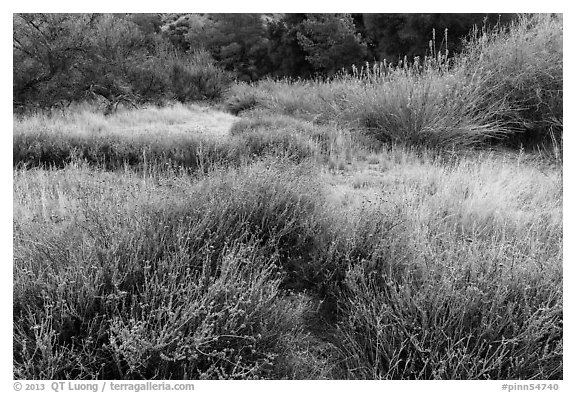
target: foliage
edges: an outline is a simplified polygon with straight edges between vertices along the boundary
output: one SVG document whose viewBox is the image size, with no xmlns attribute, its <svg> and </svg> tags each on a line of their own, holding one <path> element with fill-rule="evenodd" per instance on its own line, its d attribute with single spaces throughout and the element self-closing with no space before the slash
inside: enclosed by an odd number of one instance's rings
<svg viewBox="0 0 576 393">
<path fill-rule="evenodd" d="M 432 54 L 434 50 L 428 43 L 434 28 L 439 36 L 447 27 L 450 55 L 460 50 L 459 40 L 474 24 L 478 24 L 483 15 L 475 14 L 192 14 L 14 14 L 13 19 L 13 77 L 14 109 L 50 108 L 88 99 L 97 99 L 104 102 L 108 113 L 121 102 L 133 105 L 143 102 L 159 103 L 174 97 L 182 101 L 220 98 L 230 76 L 243 81 L 254 81 L 268 76 L 283 77 L 310 77 L 315 74 L 334 75 L 337 71 L 368 59 L 397 61 L 401 56 Z M 214 60 L 192 54 L 207 51 Z M 506 21 L 511 17 L 505 16 L 501 20 Z"/>
<path fill-rule="evenodd" d="M 507 29 L 502 28 L 478 32 L 467 41 L 463 57 L 468 73 L 482 75 L 482 92 L 486 97 L 486 102 L 506 99 L 508 109 L 503 113 L 493 113 L 494 117 L 504 122 L 507 128 L 517 133 L 510 138 L 508 144 L 516 146 L 522 144 L 530 146 L 541 143 L 561 142 L 563 125 L 563 23 L 561 15 L 538 14 L 533 16 L 522 16 Z"/>
<path fill-rule="evenodd" d="M 298 36 L 301 24 L 306 18 L 306 14 L 286 14 L 280 18 L 271 20 L 267 26 L 267 35 L 269 39 L 268 54 L 272 65 L 271 70 L 271 75 L 275 77 L 283 77 L 287 76 L 296 77 L 310 77 L 313 73 L 313 67 L 306 59 L 306 53 L 299 43 Z"/>
<path fill-rule="evenodd" d="M 141 174 L 128 170 L 114 173 L 74 164 L 60 171 L 21 169 L 15 170 L 14 272 L 14 372 L 20 378 L 161 378 L 338 378 L 469 379 L 562 378 L 562 185 L 560 173 L 520 154 L 446 158 L 435 154 L 393 147 L 377 156 L 377 165 L 387 176 L 370 179 L 375 185 L 354 189 L 346 177 L 320 177 L 320 168 L 273 159 L 234 169 L 217 169 L 200 178 L 168 171 Z M 237 128 L 239 134 L 267 125 L 265 118 Z M 285 127 L 306 127 L 305 123 L 279 119 Z"/>
<path fill-rule="evenodd" d="M 13 287 L 13 371 L 16 379 L 563 379 L 563 195 L 561 159 L 550 160 L 545 151 L 488 146 L 482 143 L 540 143 L 545 136 L 562 141 L 562 16 L 553 15 L 520 17 L 509 29 L 484 30 L 465 41 L 463 54 L 451 57 L 445 50 L 410 62 L 366 64 L 328 78 L 318 76 L 313 80 L 273 79 L 231 85 L 224 106 L 241 118 L 203 106 L 180 103 L 119 111 L 105 116 L 87 102 L 66 108 L 14 116 Z M 67 47 L 88 48 L 96 41 L 94 70 L 118 72 L 117 89 L 127 86 L 152 100 L 159 97 L 184 101 L 221 94 L 230 79 L 206 50 L 183 52 L 162 40 L 185 40 L 189 27 L 208 26 L 212 18 L 174 14 L 141 18 L 130 15 L 55 15 L 16 15 L 15 86 L 26 86 L 26 68 L 37 80 L 19 93 L 30 106 L 35 91 L 44 102 L 73 93 L 77 79 L 108 81 L 108 75 L 90 74 L 83 55 L 69 57 Z M 265 16 L 284 46 L 269 54 L 300 53 L 309 67 L 297 37 L 309 16 Z M 91 36 L 61 37 L 61 43 L 43 41 L 42 33 L 55 37 L 83 28 L 112 35 L 103 41 Z M 71 65 L 69 85 L 60 92 L 43 90 L 63 76 L 62 64 Z M 311 37 L 341 23 L 329 16 L 310 28 Z M 359 14 L 350 16 L 358 33 L 371 31 Z M 162 56 L 146 58 L 134 69 L 139 55 L 151 50 Z M 134 38 L 132 51 L 117 37 L 120 33 Z M 312 41 L 311 52 L 323 54 L 322 40 Z M 182 24 L 171 38 L 164 23 Z M 21 49 L 34 47 L 38 57 L 30 57 Z M 105 86 L 91 86 L 94 94 Z"/>
<path fill-rule="evenodd" d="M 372 59 L 380 61 L 396 62 L 405 57 L 412 58 L 416 56 L 434 56 L 437 50 L 448 50 L 450 55 L 459 53 L 463 50 L 462 41 L 475 26 L 479 27 L 490 28 L 497 24 L 504 26 L 509 24 L 516 16 L 509 14 L 461 14 L 437 13 L 435 14 L 362 14 L 360 19 L 364 25 L 363 34 L 368 43 L 368 47 Z"/>
<path fill-rule="evenodd" d="M 200 28 L 190 29 L 186 36 L 191 48 L 204 48 L 209 51 L 223 68 L 234 72 L 240 80 L 254 80 L 267 72 L 267 58 L 266 53 L 268 41 L 264 34 L 264 25 L 260 14 L 209 14 Z"/>
<path fill-rule="evenodd" d="M 469 37 L 461 54 L 451 57 L 442 51 L 431 57 L 415 58 L 412 62 L 402 61 L 398 65 L 382 62 L 357 67 L 329 79 L 301 80 L 263 80 L 253 85 L 239 85 L 232 88 L 226 102 L 230 108 L 261 107 L 284 115 L 292 115 L 319 123 L 336 122 L 371 135 L 382 141 L 443 148 L 464 147 L 486 143 L 523 144 L 532 147 L 543 143 L 558 146 L 562 139 L 562 69 L 562 20 L 549 14 L 521 18 L 507 29 L 484 30 L 483 35 Z"/>
<path fill-rule="evenodd" d="M 286 295 L 279 287 L 283 280 L 282 257 L 303 252 L 297 239 L 318 224 L 311 220 L 314 195 L 298 170 L 279 171 L 281 164 L 263 165 L 217 175 L 177 192 L 155 189 L 137 181 L 128 186 L 118 177 L 120 189 L 115 193 L 103 193 L 99 185 L 90 181 L 90 171 L 69 168 L 46 183 L 41 172 L 22 171 L 17 178 L 19 186 L 35 188 L 43 194 L 54 186 L 64 199 L 85 201 L 69 207 L 69 212 L 43 220 L 40 228 L 32 221 L 18 219 L 15 225 L 17 270 L 14 289 L 14 346 L 15 374 L 20 378 L 126 379 L 141 378 L 182 379 L 247 379 L 275 377 L 275 365 L 293 349 L 282 343 L 289 340 L 305 346 L 307 337 L 298 336 L 306 298 Z M 37 247 L 29 248 L 22 243 L 33 239 Z M 51 205 L 53 196 L 50 192 L 45 201 Z M 110 180 L 106 174 L 100 173 L 105 183 Z"/>
<path fill-rule="evenodd" d="M 127 168 L 146 172 L 158 168 L 169 170 L 179 169 L 190 172 L 203 171 L 222 165 L 236 166 L 268 156 L 281 156 L 297 162 L 318 156 L 321 152 L 316 129 L 307 127 L 305 132 L 283 128 L 276 131 L 259 128 L 243 131 L 234 131 L 232 137 L 224 139 L 222 133 L 227 133 L 226 125 L 230 126 L 235 119 L 230 115 L 220 114 L 222 125 L 218 125 L 214 135 L 202 131 L 201 119 L 219 116 L 218 112 L 208 111 L 199 116 L 197 107 L 176 106 L 161 108 L 148 108 L 135 113 L 123 110 L 110 116 L 106 116 L 87 109 L 76 112 L 56 112 L 50 115 L 38 115 L 15 121 L 13 140 L 13 167 L 62 167 L 80 161 L 86 164 L 108 170 L 117 170 Z M 191 128 L 190 120 L 197 122 L 200 129 L 195 133 Z M 240 130 L 241 121 L 234 125 L 234 130 Z"/>
<path fill-rule="evenodd" d="M 14 63 L 13 75 L 14 83 L 14 104 L 20 106 L 27 105 L 30 101 L 54 103 L 64 100 L 77 98 L 80 93 L 75 87 L 83 82 L 83 74 L 76 59 L 90 52 L 91 46 L 87 37 L 79 32 L 88 29 L 96 16 L 91 17 L 86 15 L 78 19 L 66 14 L 44 14 L 40 15 L 30 14 L 15 14 L 13 18 L 14 24 L 13 49 Z"/>
<path fill-rule="evenodd" d="M 174 54 L 166 59 L 168 71 L 170 90 L 177 101 L 183 102 L 207 100 L 216 100 L 222 96 L 232 81 L 231 74 L 218 67 L 213 59 L 208 52 L 200 50 L 191 54 L 183 55 Z"/>
<path fill-rule="evenodd" d="M 229 75 L 215 66 L 213 60 L 204 54 L 177 55 L 167 42 L 156 32 L 158 20 L 147 21 L 141 17 L 132 20 L 129 16 L 103 14 L 14 14 L 14 107 L 26 109 L 32 107 L 48 108 L 80 101 L 97 99 L 106 102 L 109 113 L 111 105 L 129 101 L 134 105 L 141 102 L 160 102 L 174 96 L 181 101 L 219 98 L 229 83 Z"/>
<path fill-rule="evenodd" d="M 438 160 L 421 153 L 417 161 L 402 149 L 391 148 L 378 165 L 386 169 L 386 176 L 376 187 L 386 190 L 386 195 L 376 194 L 366 203 L 367 211 L 358 214 L 357 230 L 346 228 L 348 235 L 368 239 L 362 248 L 365 252 L 361 260 L 350 265 L 340 297 L 342 301 L 336 341 L 340 346 L 352 379 L 461 379 L 562 378 L 562 302 L 561 177 L 558 173 L 548 180 L 550 169 L 534 170 L 532 158 L 515 153 L 508 162 L 500 156 L 484 152 L 465 158 L 461 156 Z M 386 234 L 358 231 L 362 226 L 372 231 L 381 220 L 391 222 Z M 544 189 L 556 190 L 543 198 Z M 508 172 L 515 165 L 514 175 Z"/>
<path fill-rule="evenodd" d="M 297 35 L 299 43 L 307 54 L 306 59 L 315 69 L 328 74 L 333 74 L 343 68 L 348 67 L 355 63 L 360 63 L 364 60 L 366 53 L 366 46 L 359 35 L 355 31 L 354 23 L 349 15 L 311 14 L 302 23 L 299 31 Z"/>
</svg>

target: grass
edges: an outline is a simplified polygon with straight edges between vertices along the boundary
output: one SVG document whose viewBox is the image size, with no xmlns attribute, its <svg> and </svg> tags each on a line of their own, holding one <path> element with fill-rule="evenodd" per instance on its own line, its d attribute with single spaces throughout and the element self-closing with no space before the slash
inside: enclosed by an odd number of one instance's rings
<svg viewBox="0 0 576 393">
<path fill-rule="evenodd" d="M 346 356 L 346 369 L 355 370 L 354 379 L 531 379 L 562 378 L 562 178 L 556 171 L 528 161 L 520 155 L 514 160 L 488 154 L 475 158 L 459 159 L 452 163 L 424 156 L 417 159 L 410 153 L 396 151 L 373 172 L 372 180 L 381 183 L 358 194 L 356 178 L 338 185 L 340 203 L 350 206 L 365 205 L 367 210 L 358 219 L 375 219 L 385 210 L 397 218 L 391 220 L 396 226 L 362 247 L 369 254 L 347 268 L 340 305 L 342 318 L 338 325 L 337 340 Z M 357 195 L 351 201 L 346 195 Z M 385 176 L 377 175 L 383 169 Z"/>
<path fill-rule="evenodd" d="M 562 377 L 562 176 L 536 159 L 520 154 L 509 158 L 496 154 L 446 161 L 445 157 L 394 148 L 380 153 L 379 164 L 368 164 L 362 176 L 368 182 L 358 190 L 355 177 L 343 177 L 313 162 L 265 161 L 236 169 L 215 170 L 197 180 L 185 174 L 147 176 L 131 171 L 111 173 L 80 164 L 56 171 L 16 169 L 14 185 L 14 256 L 15 374 L 21 378 L 329 378 L 554 379 Z"/>
<path fill-rule="evenodd" d="M 443 54 L 394 65 L 383 63 L 356 68 L 350 73 L 343 73 L 330 80 L 303 81 L 299 80 L 265 80 L 253 85 L 243 84 L 234 86 L 227 100 L 227 108 L 234 113 L 255 108 L 264 108 L 273 112 L 303 118 L 317 123 L 334 122 L 369 133 L 380 141 L 438 148 L 465 147 L 488 143 L 502 143 L 516 146 L 561 143 L 563 78 L 562 19 L 552 15 L 522 16 L 509 30 L 499 29 L 481 32 L 470 37 L 462 54 L 449 59 Z"/>
<path fill-rule="evenodd" d="M 51 166 L 61 167 L 77 159 L 85 160 L 94 164 L 104 166 L 109 169 L 119 169 L 125 165 L 138 166 L 169 163 L 176 166 L 196 167 L 206 165 L 211 161 L 232 159 L 230 151 L 221 140 L 234 120 L 234 117 L 193 106 L 175 105 L 171 107 L 161 108 L 152 107 L 141 111 L 121 111 L 111 116 L 105 116 L 87 107 L 64 113 L 40 114 L 33 116 L 14 120 L 13 151 L 13 165 L 44 166 Z"/>
<path fill-rule="evenodd" d="M 78 160 L 110 170 L 121 170 L 126 166 L 154 172 L 151 168 L 162 167 L 169 169 L 181 168 L 190 171 L 204 171 L 212 167 L 226 165 L 236 166 L 263 156 L 285 155 L 297 161 L 320 154 L 320 150 L 339 151 L 353 144 L 344 131 L 330 128 L 321 129 L 310 124 L 293 120 L 293 131 L 282 128 L 283 121 L 269 117 L 267 123 L 258 118 L 251 120 L 238 119 L 224 113 L 199 107 L 178 104 L 166 108 L 151 107 L 138 111 L 122 111 L 106 117 L 89 106 L 63 113 L 39 114 L 14 120 L 13 149 L 13 165 L 32 167 L 63 167 Z M 262 125 L 267 125 L 274 129 L 281 127 L 277 132 L 271 132 Z"/>
<path fill-rule="evenodd" d="M 112 174 L 91 169 L 69 167 L 61 171 L 24 170 L 15 172 L 15 245 L 14 317 L 15 374 L 18 378 L 43 379 L 61 376 L 78 379 L 89 378 L 260 378 L 273 375 L 275 358 L 294 348 L 281 348 L 281 342 L 298 335 L 304 297 L 280 295 L 291 282 L 300 279 L 315 229 L 321 224 L 313 218 L 313 181 L 298 168 L 279 171 L 270 164 L 214 174 L 197 184 L 186 175 L 163 185 L 129 174 Z"/>
<path fill-rule="evenodd" d="M 260 104 L 271 111 L 299 117 L 322 124 L 334 120 L 349 128 L 359 129 L 384 142 L 440 147 L 475 145 L 488 139 L 503 134 L 500 124 L 485 113 L 476 110 L 485 99 L 478 83 L 432 71 L 423 74 L 402 69 L 390 69 L 391 75 L 381 74 L 368 68 L 370 73 L 375 72 L 380 76 L 361 77 L 344 75 L 329 83 L 323 81 L 303 82 L 286 81 L 280 82 L 266 81 L 253 88 Z M 491 107 L 491 113 L 502 110 L 497 105 L 504 105 L 497 101 Z M 245 86 L 237 89 L 249 88 Z"/>
<path fill-rule="evenodd" d="M 465 84 L 472 68 L 494 60 L 522 37 L 530 44 L 557 40 L 557 19 L 539 17 L 540 25 L 523 18 L 513 30 L 470 42 L 470 59 L 479 48 L 488 55 L 470 65 L 429 62 L 421 71 L 416 66 L 366 69 L 328 81 L 264 81 L 255 86 L 237 84 L 228 104 L 243 117 L 191 105 L 141 109 L 103 116 L 84 106 L 68 112 L 19 117 L 14 120 L 14 195 L 13 362 L 15 379 L 563 379 L 562 160 L 544 150 L 511 149 L 518 128 L 500 129 L 523 116 L 515 96 L 521 79 L 545 65 L 516 68 L 519 84 L 501 101 L 501 80 L 482 72 L 476 84 Z M 557 112 L 541 110 L 523 133 L 561 124 Z M 486 136 L 508 137 L 504 146 L 486 145 Z M 549 57 L 550 53 L 534 50 L 527 55 Z M 559 130 L 545 131 L 562 143 Z M 489 85 L 494 99 L 487 105 Z"/>
<path fill-rule="evenodd" d="M 563 22 L 561 15 L 538 14 L 531 16 L 522 15 L 508 30 L 498 29 L 483 32 L 469 40 L 466 52 L 462 58 L 463 66 L 478 74 L 483 73 L 482 90 L 486 92 L 486 100 L 494 100 L 504 96 L 507 102 L 506 109 L 497 115 L 507 128 L 516 131 L 509 136 L 509 144 L 517 146 L 522 143 L 527 146 L 545 142 L 562 141 L 563 107 Z"/>
</svg>

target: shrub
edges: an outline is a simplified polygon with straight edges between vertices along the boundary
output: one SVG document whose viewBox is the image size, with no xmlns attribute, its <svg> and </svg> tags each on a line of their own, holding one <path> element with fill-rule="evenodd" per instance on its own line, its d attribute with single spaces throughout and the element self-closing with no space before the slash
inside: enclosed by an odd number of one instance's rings
<svg viewBox="0 0 576 393">
<path fill-rule="evenodd" d="M 239 137 L 245 140 L 249 139 L 257 141 L 259 145 L 266 141 L 265 146 L 277 145 L 281 147 L 277 152 L 282 155 L 288 152 L 294 152 L 294 157 L 314 157 L 322 161 L 326 161 L 332 158 L 342 158 L 348 160 L 367 151 L 378 151 L 382 146 L 378 141 L 359 133 L 355 133 L 334 123 L 326 124 L 314 124 L 313 122 L 284 115 L 265 110 L 255 110 L 234 123 L 230 130 L 231 135 Z"/>
<path fill-rule="evenodd" d="M 192 170 L 196 170 L 226 163 L 239 162 L 239 157 L 234 147 L 220 141 L 207 138 L 173 137 L 160 141 L 153 136 L 133 138 L 128 136 L 110 134 L 106 135 L 70 135 L 62 133 L 51 133 L 41 132 L 14 134 L 13 141 L 13 166 L 24 165 L 30 167 L 41 166 L 62 168 L 68 164 L 80 161 L 109 170 L 115 170 L 122 169 L 127 166 L 142 170 L 162 166 L 168 169 L 182 167 Z"/>
<path fill-rule="evenodd" d="M 232 137 L 226 138 L 234 117 L 226 114 L 178 104 L 171 107 L 159 108 L 150 107 L 145 110 L 120 111 L 112 116 L 105 116 L 85 107 L 70 110 L 64 113 L 55 112 L 49 115 L 28 116 L 15 119 L 13 141 L 13 165 L 56 167 L 61 168 L 71 163 L 81 161 L 108 170 L 116 170 L 129 167 L 150 172 L 152 168 L 177 169 L 181 168 L 191 171 L 205 171 L 212 167 L 224 165 L 238 166 L 242 163 L 257 160 L 264 156 L 279 155 L 288 157 L 295 161 L 302 161 L 319 153 L 316 138 L 283 129 L 263 132 L 262 126 L 250 132 L 236 132 L 242 121 L 232 128 Z M 196 126 L 198 132 L 189 129 Z"/>
<path fill-rule="evenodd" d="M 179 102 L 184 102 L 206 100 L 216 100 L 222 97 L 222 96 L 232 81 L 231 74 L 223 70 L 216 66 L 214 61 L 208 52 L 202 51 L 198 51 L 190 55 L 179 55 L 175 54 L 166 60 L 168 70 L 170 87 L 169 90 Z"/>
<path fill-rule="evenodd" d="M 21 378 L 308 378 L 471 379 L 562 378 L 562 175 L 526 159 L 524 154 L 495 159 L 492 153 L 478 157 L 452 157 L 395 147 L 380 155 L 379 164 L 387 175 L 368 177 L 373 184 L 355 191 L 353 177 L 335 185 L 326 183 L 339 179 L 305 164 L 269 159 L 236 169 L 217 169 L 202 177 L 175 173 L 152 177 L 128 170 L 118 174 L 74 165 L 58 171 L 14 170 L 14 373 Z M 235 131 L 251 133 L 261 121 L 256 119 Z"/>
<path fill-rule="evenodd" d="M 261 82 L 253 95 L 258 97 L 258 104 L 274 112 L 286 115 L 292 115 L 321 124 L 336 122 L 345 127 L 361 130 L 380 141 L 442 147 L 474 145 L 485 140 L 489 137 L 501 134 L 499 123 L 478 109 L 483 97 L 477 83 L 442 74 L 438 71 L 430 70 L 423 74 L 411 68 L 389 68 L 385 73 L 377 70 L 374 75 L 369 67 L 358 76 L 341 75 L 329 81 L 281 81 L 272 86 L 270 82 Z M 501 102 L 496 102 L 490 107 L 497 110 Z"/>
<path fill-rule="evenodd" d="M 310 158 L 323 160 L 330 156 L 350 156 L 359 150 L 371 148 L 369 143 L 334 125 L 322 126 L 288 117 L 255 112 L 251 117 L 238 120 L 227 114 L 197 107 L 178 104 L 165 108 L 150 107 L 143 110 L 122 110 L 111 116 L 105 116 L 84 105 L 68 111 L 16 118 L 14 122 L 13 147 L 13 166 L 62 168 L 71 163 L 80 161 L 107 170 L 116 170 L 128 167 L 149 172 L 163 168 L 168 170 L 181 169 L 204 172 L 210 168 L 225 165 L 235 166 L 260 159 L 267 156 L 282 156 L 298 163 Z"/>
<path fill-rule="evenodd" d="M 543 379 L 563 378 L 563 333 L 561 176 L 550 169 L 534 172 L 532 163 L 524 162 L 521 154 L 509 161 L 489 155 L 471 158 L 458 157 L 449 162 L 421 152 L 415 156 L 395 147 L 385 155 L 386 176 L 380 179 L 383 194 L 370 195 L 363 204 L 368 207 L 355 218 L 340 214 L 348 225 L 338 225 L 351 241 L 342 250 L 358 250 L 350 255 L 342 285 L 335 289 L 339 311 L 336 339 L 345 363 L 346 377 L 364 379 L 524 379 L 532 377 Z"/>
<path fill-rule="evenodd" d="M 145 103 L 161 103 L 168 99 L 176 99 L 181 102 L 219 99 L 232 80 L 231 74 L 218 67 L 208 52 L 200 51 L 189 54 L 178 54 L 175 48 L 162 35 L 136 23 L 139 20 L 127 15 L 95 14 L 14 14 L 14 109 L 23 112 L 38 109 L 49 109 L 87 100 L 100 100 L 105 102 L 106 111 L 110 112 L 120 102 L 133 105 Z"/>
<path fill-rule="evenodd" d="M 85 290 L 75 297 L 61 281 L 62 299 L 52 298 L 52 292 L 45 293 L 44 305 L 36 306 L 16 304 L 18 312 L 15 334 L 15 373 L 19 378 L 34 379 L 63 378 L 146 379 L 150 378 L 173 379 L 246 379 L 272 377 L 274 370 L 273 364 L 285 348 L 277 344 L 298 331 L 299 308 L 288 307 L 291 298 L 282 298 L 278 286 L 281 280 L 274 265 L 274 259 L 262 260 L 250 254 L 250 247 L 226 251 L 220 260 L 218 273 L 208 263 L 198 270 L 192 270 L 170 257 L 162 267 L 163 278 L 144 266 L 141 285 L 128 292 L 116 288 L 85 298 Z"/>
<path fill-rule="evenodd" d="M 533 145 L 550 138 L 555 143 L 562 140 L 562 22 L 560 17 L 549 15 L 523 16 L 508 28 L 498 28 L 470 38 L 463 53 L 451 59 L 444 53 L 407 63 L 407 58 L 396 65 L 382 63 L 356 68 L 350 73 L 342 73 L 330 79 L 262 81 L 255 85 L 232 89 L 226 101 L 233 107 L 241 107 L 240 102 L 246 102 L 276 113 L 293 116 L 323 124 L 336 122 L 345 127 L 361 130 L 381 141 L 439 148 L 468 147 L 488 142 L 514 144 L 522 143 Z"/>
<path fill-rule="evenodd" d="M 507 103 L 507 110 L 503 113 L 493 113 L 494 117 L 504 122 L 507 128 L 515 132 L 514 136 L 509 134 L 508 142 L 513 145 L 523 144 L 530 145 L 545 142 L 551 137 L 560 141 L 562 137 L 563 121 L 563 23 L 561 15 L 537 14 L 528 16 L 524 14 L 508 28 L 502 28 L 485 31 L 470 37 L 465 46 L 462 66 L 468 69 L 469 74 L 482 74 L 481 88 L 486 102 L 505 99 Z"/>
<path fill-rule="evenodd" d="M 258 105 L 259 103 L 256 91 L 251 85 L 244 83 L 239 83 L 232 86 L 230 90 L 232 93 L 227 94 L 224 106 L 226 110 L 235 115 L 237 115 L 244 111 L 250 110 Z"/>
<path fill-rule="evenodd" d="M 420 74 L 416 65 L 414 69 L 393 69 L 391 75 L 375 77 L 381 81 L 372 81 L 366 86 L 358 85 L 361 81 L 344 82 L 353 86 L 344 101 L 336 104 L 340 109 L 342 120 L 354 127 L 358 127 L 382 142 L 402 143 L 417 146 L 445 148 L 450 146 L 465 147 L 476 145 L 503 133 L 498 122 L 494 120 L 487 112 L 479 109 L 485 102 L 477 80 L 463 78 L 458 74 L 448 75 L 441 71 L 435 71 L 431 68 Z M 501 111 L 502 101 L 494 101 L 491 105 L 490 111 Z"/>
<path fill-rule="evenodd" d="M 523 379 L 534 377 L 541 379 L 562 379 L 562 303 L 556 302 L 561 295 L 551 282 L 544 287 L 539 287 L 542 277 L 516 276 L 511 283 L 499 270 L 492 276 L 481 274 L 479 270 L 465 271 L 450 280 L 438 280 L 424 272 L 415 273 L 427 277 L 422 284 L 409 283 L 410 275 L 398 276 L 387 273 L 384 268 L 366 268 L 368 263 L 351 268 L 346 277 L 347 294 L 340 299 L 347 299 L 341 304 L 343 317 L 338 326 L 338 341 L 346 358 L 346 369 L 355 371 L 348 375 L 353 378 L 370 379 Z M 384 261 L 371 261 L 372 266 L 377 266 Z"/>
<path fill-rule="evenodd" d="M 193 186 L 160 188 L 134 178 L 132 182 L 102 171 L 94 182 L 85 169 L 66 168 L 65 172 L 44 177 L 42 172 L 24 171 L 17 177 L 17 188 L 28 187 L 43 195 L 41 200 L 18 200 L 23 204 L 31 203 L 29 211 L 15 220 L 14 339 L 15 374 L 20 378 L 158 378 L 162 379 L 205 378 L 257 378 L 270 377 L 288 367 L 282 356 L 294 356 L 289 343 L 305 346 L 301 320 L 308 301 L 303 297 L 291 297 L 279 288 L 310 286 L 316 238 L 323 226 L 318 193 L 307 167 L 299 168 L 278 161 L 229 172 L 215 173 Z"/>
</svg>

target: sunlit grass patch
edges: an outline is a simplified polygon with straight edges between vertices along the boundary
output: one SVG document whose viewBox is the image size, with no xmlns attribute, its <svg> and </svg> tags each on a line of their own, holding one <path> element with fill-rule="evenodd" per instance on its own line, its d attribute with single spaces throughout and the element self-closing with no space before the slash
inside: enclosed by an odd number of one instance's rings
<svg viewBox="0 0 576 393">
<path fill-rule="evenodd" d="M 563 324 L 562 319 L 562 176 L 555 169 L 540 166 L 520 153 L 515 159 L 494 154 L 457 158 L 450 163 L 435 155 L 396 150 L 382 153 L 382 162 L 387 156 L 395 157 L 378 176 L 377 171 L 370 170 L 373 186 L 358 188 L 358 174 L 346 181 L 340 180 L 333 201 L 353 216 L 347 216 L 348 226 L 341 227 L 349 238 L 363 239 L 362 256 L 350 263 L 339 299 L 342 318 L 338 326 L 338 340 L 345 355 L 350 378 L 412 379 L 496 379 L 527 378 L 536 374 L 541 379 L 562 377 Z"/>
<path fill-rule="evenodd" d="M 14 175 L 14 255 L 15 373 L 27 377 L 140 377 L 369 378 L 562 378 L 562 174 L 524 154 L 504 156 L 496 153 L 448 159 L 439 154 L 396 147 L 375 154 L 380 164 L 357 161 L 346 176 L 322 168 L 316 160 L 295 166 L 292 160 L 268 160 L 235 169 L 220 168 L 199 176 L 167 171 L 144 174 L 127 169 L 122 172 L 103 171 L 91 166 L 69 166 L 62 170 L 16 169 Z M 174 340 L 187 340 L 187 349 L 169 344 Z M 198 315 L 203 304 L 207 312 Z"/>
<path fill-rule="evenodd" d="M 64 376 L 76 378 L 264 378 L 290 366 L 280 364 L 296 342 L 303 349 L 309 339 L 303 332 L 302 311 L 307 299 L 283 296 L 281 286 L 309 286 L 310 256 L 315 250 L 314 237 L 324 224 L 315 211 L 323 205 L 308 168 L 275 161 L 230 171 L 217 171 L 198 181 L 185 176 L 163 184 L 133 172 L 117 173 L 70 167 L 62 171 L 20 170 L 15 171 L 14 205 L 15 259 L 14 298 L 15 374 L 28 379 Z M 314 361 L 311 354 L 302 353 L 299 362 Z"/>
</svg>

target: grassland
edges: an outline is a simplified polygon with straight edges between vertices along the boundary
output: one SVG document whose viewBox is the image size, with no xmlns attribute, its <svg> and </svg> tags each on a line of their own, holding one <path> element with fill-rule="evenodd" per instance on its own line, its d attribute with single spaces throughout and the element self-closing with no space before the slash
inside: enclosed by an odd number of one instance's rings
<svg viewBox="0 0 576 393">
<path fill-rule="evenodd" d="M 463 58 L 450 69 L 430 65 L 423 71 L 392 68 L 380 75 L 375 69 L 322 82 L 267 81 L 234 87 L 223 106 L 241 117 L 194 105 L 134 110 L 103 116 L 84 106 L 68 112 L 14 118 L 14 303 L 14 377 L 29 379 L 559 379 L 563 378 L 562 208 L 561 114 L 556 106 L 559 93 L 548 83 L 540 113 L 530 112 L 525 129 L 503 127 L 526 116 L 511 100 L 485 95 L 490 77 L 476 73 L 477 85 L 464 84 L 470 74 Z M 488 55 L 524 36 L 528 59 L 547 54 L 532 47 L 558 39 L 558 21 L 544 18 L 535 28 L 489 37 L 480 51 Z M 542 66 L 517 69 L 517 81 L 540 70 Z M 533 149 L 511 148 L 519 141 L 534 143 Z"/>
</svg>

